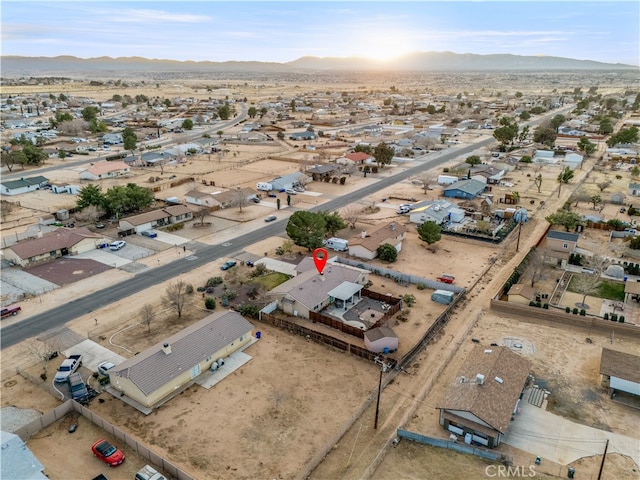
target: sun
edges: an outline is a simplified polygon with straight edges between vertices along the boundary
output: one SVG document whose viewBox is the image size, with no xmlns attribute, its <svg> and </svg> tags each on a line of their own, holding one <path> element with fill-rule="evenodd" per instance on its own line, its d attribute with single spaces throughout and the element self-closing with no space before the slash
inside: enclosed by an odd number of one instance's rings
<svg viewBox="0 0 640 480">
<path fill-rule="evenodd" d="M 379 62 L 387 62 L 410 53 L 414 50 L 414 46 L 410 37 L 405 33 L 398 31 L 393 32 L 386 32 L 382 35 L 375 35 L 371 34 L 366 36 L 360 44 L 360 50 L 363 56 Z"/>
</svg>

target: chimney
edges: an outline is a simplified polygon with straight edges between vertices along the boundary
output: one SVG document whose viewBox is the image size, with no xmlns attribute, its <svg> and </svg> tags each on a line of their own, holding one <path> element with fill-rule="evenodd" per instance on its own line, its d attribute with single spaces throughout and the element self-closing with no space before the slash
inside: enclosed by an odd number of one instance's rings
<svg viewBox="0 0 640 480">
<path fill-rule="evenodd" d="M 362 230 L 361 233 L 361 238 L 364 238 L 362 239 L 366 238 L 366 230 Z"/>
<path fill-rule="evenodd" d="M 390 228 L 393 232 L 395 229 L 395 224 L 393 223 L 390 224 Z"/>
<path fill-rule="evenodd" d="M 163 352 L 167 355 L 171 354 L 171 347 L 168 343 L 164 343 L 162 349 Z"/>
</svg>

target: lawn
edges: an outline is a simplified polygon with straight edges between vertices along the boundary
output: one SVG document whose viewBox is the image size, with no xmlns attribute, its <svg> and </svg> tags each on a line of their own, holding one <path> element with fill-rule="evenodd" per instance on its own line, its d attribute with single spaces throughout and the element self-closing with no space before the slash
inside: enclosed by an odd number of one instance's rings
<svg viewBox="0 0 640 480">
<path fill-rule="evenodd" d="M 598 283 L 595 291 L 589 295 L 591 296 L 615 301 L 624 301 L 624 293 L 625 287 L 624 283 L 603 280 Z M 575 276 L 573 276 L 567 288 L 568 291 L 576 293 L 581 293 L 576 290 L 573 285 Z"/>
<path fill-rule="evenodd" d="M 252 279 L 252 281 L 259 283 L 268 291 L 269 291 L 291 278 L 290 276 L 283 273 L 278 272 L 274 272 L 269 274 Z"/>
</svg>

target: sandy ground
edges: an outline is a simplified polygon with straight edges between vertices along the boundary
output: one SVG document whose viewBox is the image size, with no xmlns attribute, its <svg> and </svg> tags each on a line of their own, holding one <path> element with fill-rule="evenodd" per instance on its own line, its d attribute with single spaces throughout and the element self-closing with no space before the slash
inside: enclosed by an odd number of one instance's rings
<svg viewBox="0 0 640 480">
<path fill-rule="evenodd" d="M 359 411 L 376 392 L 379 370 L 374 366 L 255 322 L 264 337 L 245 351 L 254 359 L 210 391 L 194 385 L 147 418 L 105 393 L 91 405 L 96 412 L 135 435 L 198 478 L 295 478 L 326 447 L 332 451 L 313 474 L 312 478 L 398 478 L 485 478 L 475 474 L 486 466 L 464 457 L 477 470 L 452 470 L 451 464 L 457 457 L 448 452 L 424 454 L 425 448 L 402 442 L 388 454 L 378 470 L 372 469 L 376 457 L 394 436 L 396 427 L 404 425 L 435 435 L 443 434 L 434 423 L 434 409 L 447 383 L 434 378 L 441 373 L 444 381 L 454 374 L 463 355 L 450 356 L 451 352 L 468 350 L 467 335 L 477 319 L 472 335 L 493 341 L 508 335 L 530 339 L 537 349 L 532 359 L 537 374 L 555 383 L 565 402 L 557 405 L 558 410 L 583 422 L 625 431 L 635 422 L 632 414 L 608 405 L 598 392 L 597 402 L 585 401 L 585 389 L 593 389 L 596 349 L 607 341 L 597 337 L 595 343 L 585 348 L 584 335 L 553 331 L 486 314 L 487 301 L 517 263 L 513 238 L 498 247 L 445 239 L 431 252 L 424 249 L 412 230 L 395 267 L 428 277 L 445 272 L 455 273 L 459 285 L 471 287 L 485 269 L 492 267 L 457 310 L 437 343 L 421 354 L 406 374 L 398 375 L 382 396 L 380 429 L 373 431 L 373 407 L 368 407 L 360 418 Z M 83 420 L 74 438 L 65 431 L 68 420 L 42 431 L 28 444 L 45 464 L 51 478 L 68 478 L 68 471 L 80 472 L 87 478 L 100 468 L 89 452 L 90 443 L 101 434 Z M 108 337 L 136 318 L 140 305 L 151 300 L 159 305 L 159 296 L 142 293 L 68 324 L 78 334 Z M 275 170 L 295 165 L 266 159 L 241 166 L 244 154 L 237 148 L 234 168 L 219 161 L 221 168 L 214 176 L 199 164 L 209 163 L 208 159 L 175 167 L 176 175 L 200 175 L 231 186 L 254 183 L 259 174 L 269 175 Z M 24 396 L 24 379 L 5 375 L 17 363 L 29 362 L 23 345 L 2 350 L 3 384 L 16 378 L 17 384 L 2 389 L 2 404 L 45 410 L 57 402 L 32 385 Z M 374 278 L 374 288 L 415 294 L 418 303 L 410 310 L 409 321 L 395 326 L 409 345 L 438 312 L 429 299 L 429 292 L 390 284 Z M 513 189 L 518 189 L 524 202 L 538 208 L 542 199 L 549 203 L 556 187 L 554 167 L 545 172 L 540 194 L 531 179 L 537 171 L 534 166 L 513 172 Z M 99 282 L 73 286 L 31 301 L 33 313 L 118 281 L 130 274 L 117 270 L 101 274 Z M 154 325 L 150 336 L 142 327 L 126 340 L 141 348 L 180 326 L 171 323 Z M 523 230 L 521 253 L 547 228 L 542 219 L 552 211 L 547 204 Z M 405 196 L 435 199 L 438 193 L 403 184 L 380 192 L 380 197 Z M 109 478 L 130 478 L 139 461 L 128 451 L 128 463 L 109 472 Z M 247 249 L 257 253 L 272 252 L 284 239 L 273 238 Z M 211 276 L 211 267 L 189 273 L 184 279 L 196 286 Z M 55 456 L 56 446 L 70 441 L 84 455 Z M 359 229 L 396 215 L 382 207 L 378 213 L 360 223 Z M 175 252 L 171 248 L 142 261 L 161 264 L 175 259 Z M 329 198 L 345 190 L 336 185 L 320 184 L 316 187 Z M 163 197 L 178 195 L 187 185 L 162 191 Z M 450 358 L 456 359 L 442 372 L 433 367 Z M 530 454 L 512 451 L 514 457 L 530 463 Z M 368 180 L 352 178 L 345 187 L 354 188 Z M 569 372 L 580 378 L 565 386 Z M 299 194 L 295 201 L 316 202 Z M 193 306 L 190 319 L 195 320 L 199 310 Z M 564 188 L 559 202 L 567 197 L 570 189 Z M 610 478 L 624 478 L 617 469 Z M 628 469 L 624 459 L 614 463 Z M 343 438 L 338 435 L 344 428 L 348 432 Z M 376 197 L 363 203 L 381 201 Z"/>
</svg>

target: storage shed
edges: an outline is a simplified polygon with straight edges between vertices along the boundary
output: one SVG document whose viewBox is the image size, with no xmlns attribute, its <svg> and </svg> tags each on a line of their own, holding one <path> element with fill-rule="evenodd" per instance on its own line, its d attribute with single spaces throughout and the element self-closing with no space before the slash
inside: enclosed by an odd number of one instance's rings
<svg viewBox="0 0 640 480">
<path fill-rule="evenodd" d="M 444 290 L 435 290 L 431 296 L 431 300 L 443 304 L 450 304 L 453 302 L 455 294 L 452 292 Z"/>
<path fill-rule="evenodd" d="M 370 351 L 376 353 L 388 353 L 397 351 L 399 343 L 399 339 L 393 330 L 388 327 L 377 327 L 379 328 L 374 328 L 364 333 L 364 339 L 365 347 Z"/>
</svg>

